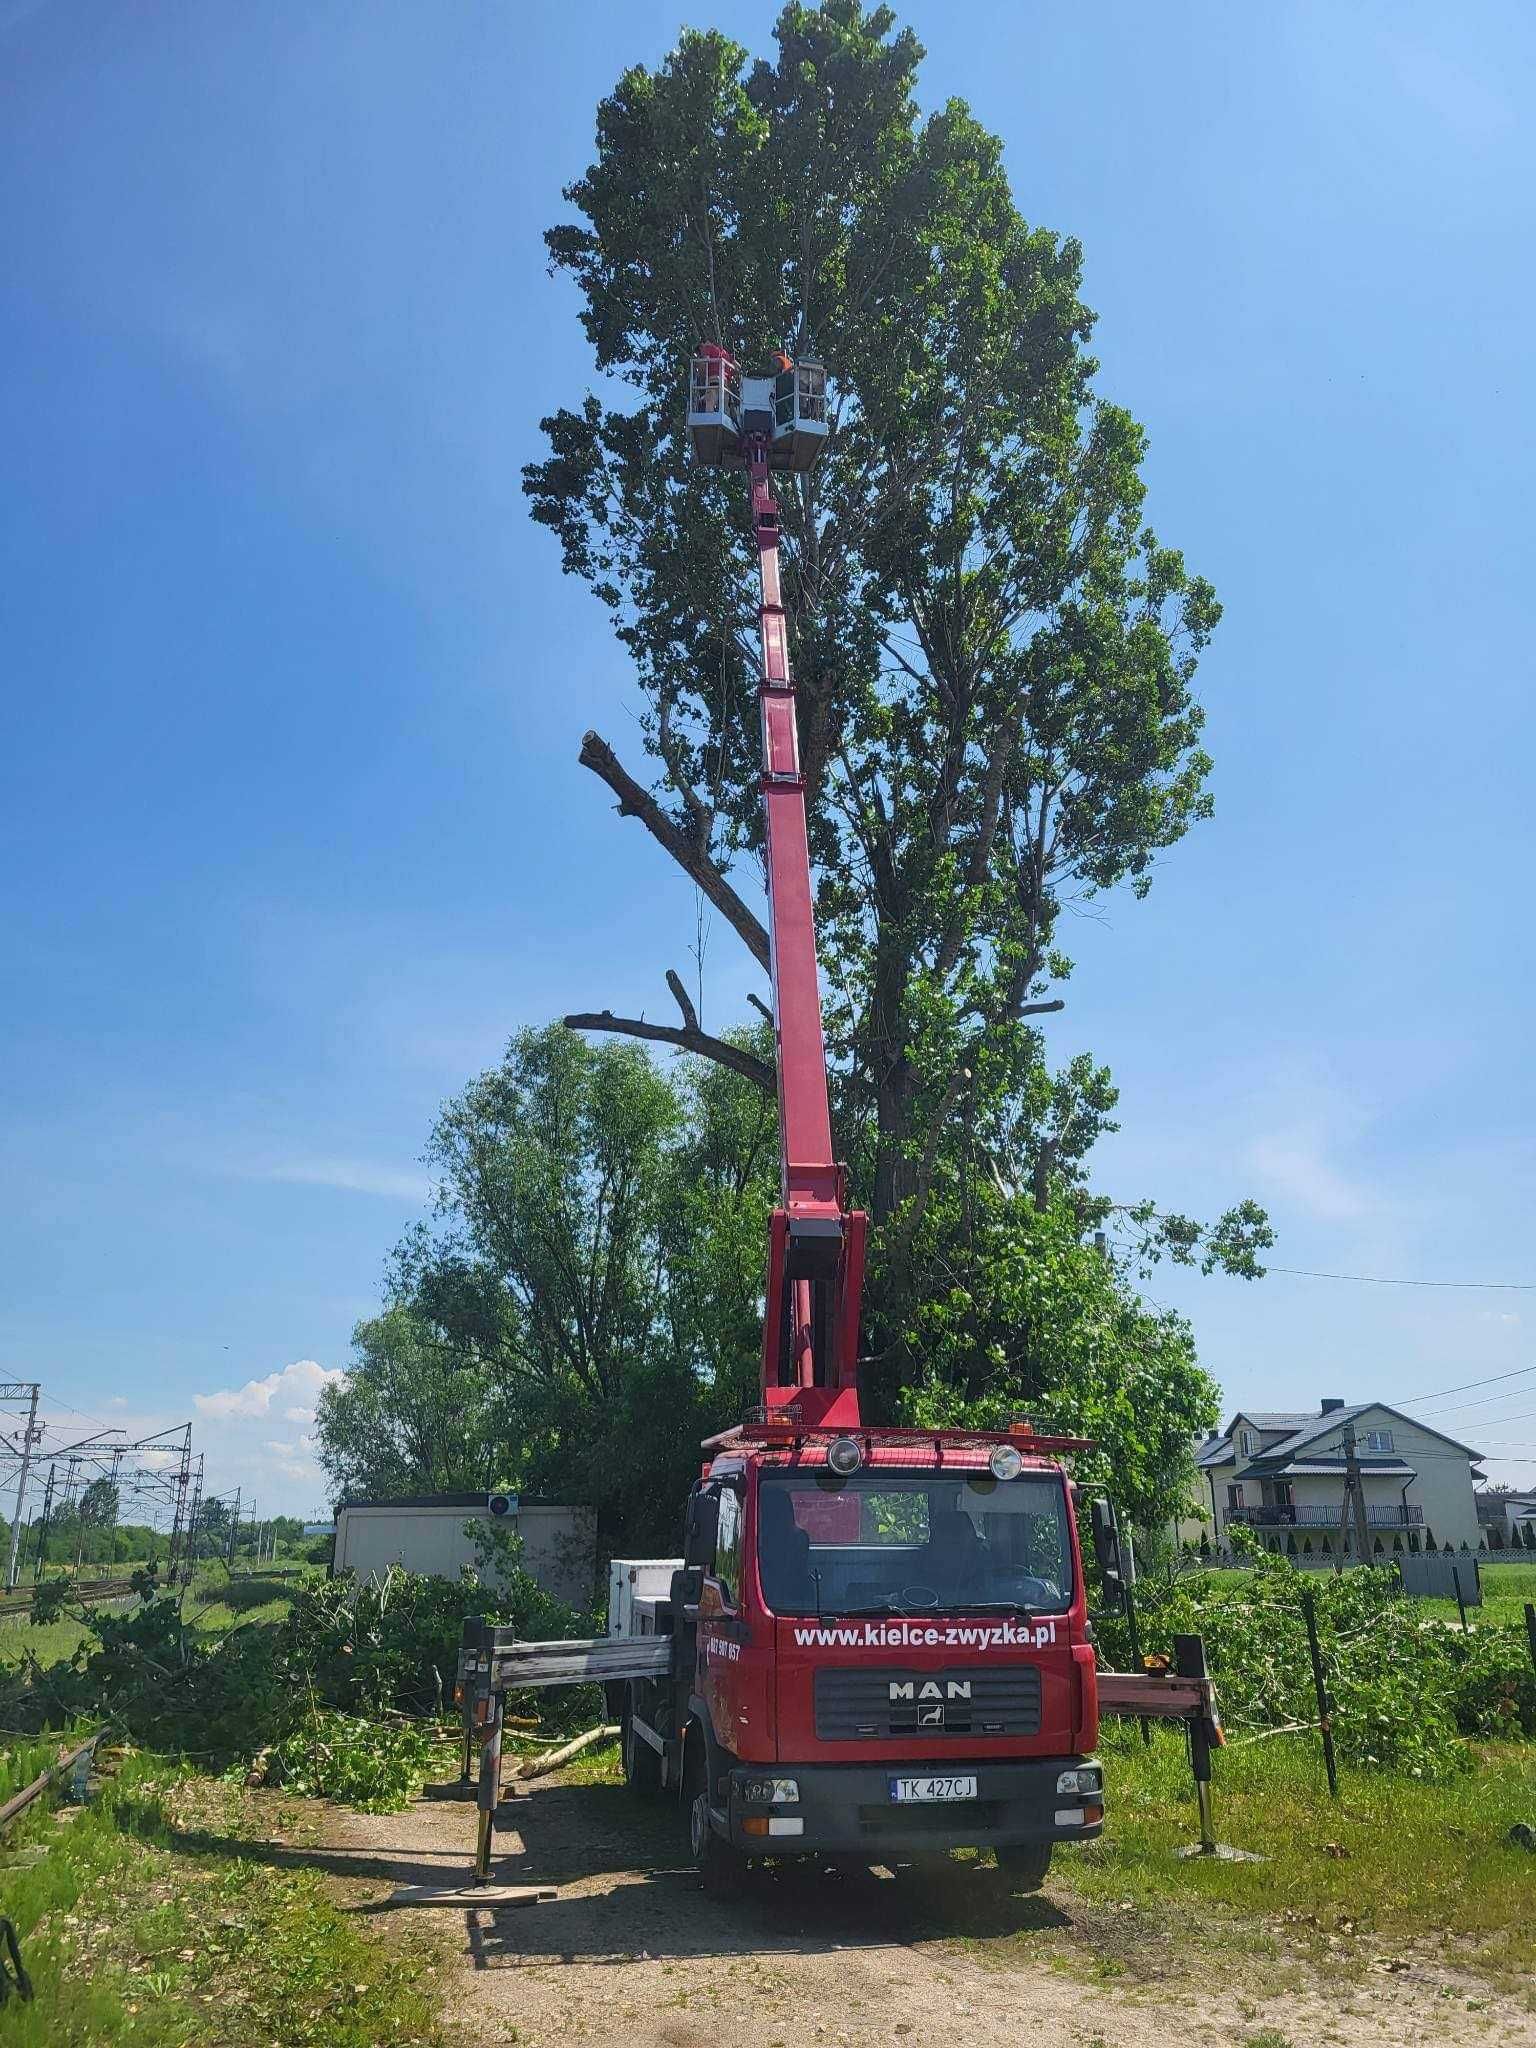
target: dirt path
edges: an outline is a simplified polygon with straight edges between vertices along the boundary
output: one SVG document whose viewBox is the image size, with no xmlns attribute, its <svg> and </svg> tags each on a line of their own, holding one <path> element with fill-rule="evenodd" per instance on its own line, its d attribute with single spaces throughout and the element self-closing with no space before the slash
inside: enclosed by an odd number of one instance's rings
<svg viewBox="0 0 1536 2048">
<path fill-rule="evenodd" d="M 869 2044 L 989 2048 L 1000 2042 L 1083 2044 L 1083 2048 L 1166 2048 L 1172 2029 L 1183 2048 L 1307 2048 L 1498 2042 L 1502 2048 L 1536 2048 L 1536 2025 L 1527 2009 L 1424 1963 L 1325 1984 L 1306 1962 L 1277 1955 L 1262 1930 L 1253 1946 L 1192 1952 L 1133 1913 L 1088 1909 L 1056 1886 L 1034 1901 L 1001 1894 L 993 1873 L 959 1866 L 938 1899 L 914 1876 L 760 1875 L 729 1905 L 704 1898 L 683 1858 L 676 1810 L 639 1801 L 617 1786 L 552 1781 L 508 1802 L 497 1838 L 499 1879 L 558 1886 L 557 1902 L 526 1909 L 422 1912 L 463 1959 L 447 1989 L 446 2014 L 478 2043 L 560 2048 L 574 2042 L 644 2048 L 869 2048 Z M 405 1916 L 385 1906 L 389 1885 L 455 1882 L 467 1869 L 474 1813 L 455 1799 L 429 1800 L 396 1817 L 333 1812 L 318 1860 L 349 1877 L 381 1880 L 361 1909 L 392 1924 Z"/>
</svg>

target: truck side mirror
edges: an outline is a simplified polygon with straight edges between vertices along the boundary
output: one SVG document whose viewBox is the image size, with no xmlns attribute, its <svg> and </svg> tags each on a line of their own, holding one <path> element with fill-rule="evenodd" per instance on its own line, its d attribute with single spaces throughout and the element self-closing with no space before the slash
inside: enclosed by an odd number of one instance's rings
<svg viewBox="0 0 1536 2048">
<path fill-rule="evenodd" d="M 684 1557 L 686 1565 L 710 1568 L 714 1560 L 718 1522 L 719 1499 L 717 1489 L 700 1487 L 690 1496 L 685 1527 Z"/>
<path fill-rule="evenodd" d="M 1113 1504 L 1106 1498 L 1093 1499 L 1090 1512 L 1093 1546 L 1102 1581 L 1103 1605 L 1120 1610 L 1126 1603 L 1128 1572 Z"/>
<path fill-rule="evenodd" d="M 704 1571 L 703 1566 L 686 1566 L 672 1574 L 670 1585 L 670 1602 L 672 1610 L 674 1630 L 696 1613 L 703 1589 Z"/>
</svg>

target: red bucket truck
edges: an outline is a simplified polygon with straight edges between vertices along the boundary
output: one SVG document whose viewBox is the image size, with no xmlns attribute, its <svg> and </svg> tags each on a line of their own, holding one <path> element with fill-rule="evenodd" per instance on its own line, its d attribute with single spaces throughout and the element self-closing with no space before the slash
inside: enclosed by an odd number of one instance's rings
<svg viewBox="0 0 1536 2048">
<path fill-rule="evenodd" d="M 746 376 L 727 349 L 706 344 L 691 366 L 688 428 L 696 460 L 746 471 L 760 570 L 762 776 L 783 1186 L 768 1242 L 761 1405 L 752 1419 L 706 1444 L 705 1468 L 689 1499 L 682 1559 L 614 1561 L 608 1641 L 584 1668 L 615 1681 L 629 1782 L 678 1797 L 705 1884 L 727 1883 L 747 1856 L 833 1856 L 875 1862 L 985 1846 L 1020 1887 L 1041 1882 L 1054 1844 L 1098 1835 L 1104 1816 L 1095 1664 L 1070 1481 L 1059 1457 L 1086 1444 L 1032 1433 L 867 1427 L 859 1414 L 857 1345 L 867 1217 L 849 1206 L 845 1171 L 833 1154 L 818 982 L 805 802 L 779 567 L 779 514 L 771 473 L 809 469 L 829 436 L 827 384 L 820 364 L 783 359 L 772 375 Z M 1111 1581 L 1116 1567 L 1112 1516 L 1096 1502 L 1095 1533 Z"/>
</svg>

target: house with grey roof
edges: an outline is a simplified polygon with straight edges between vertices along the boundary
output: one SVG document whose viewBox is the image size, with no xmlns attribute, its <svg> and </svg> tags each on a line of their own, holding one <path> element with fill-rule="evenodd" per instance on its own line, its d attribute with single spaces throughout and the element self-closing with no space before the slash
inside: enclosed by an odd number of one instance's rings
<svg viewBox="0 0 1536 2048">
<path fill-rule="evenodd" d="M 1294 1556 L 1322 1558 L 1354 1555 L 1355 1536 L 1344 1527 L 1346 1430 L 1353 1430 L 1372 1553 L 1388 1555 L 1421 1549 L 1426 1541 L 1476 1551 L 1483 1540 L 1473 1486 L 1484 1479 L 1476 1450 L 1383 1403 L 1327 1399 L 1313 1412 L 1238 1411 L 1226 1428 L 1196 1448 L 1196 1467 L 1207 1498 L 1209 1542 L 1218 1550 L 1230 1550 L 1233 1527 L 1250 1529 L 1266 1547 Z"/>
</svg>

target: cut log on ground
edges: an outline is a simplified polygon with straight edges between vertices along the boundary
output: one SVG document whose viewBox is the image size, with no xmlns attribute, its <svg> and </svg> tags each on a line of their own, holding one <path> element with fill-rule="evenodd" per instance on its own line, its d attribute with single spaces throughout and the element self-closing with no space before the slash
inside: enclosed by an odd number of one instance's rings
<svg viewBox="0 0 1536 2048">
<path fill-rule="evenodd" d="M 549 1772 L 600 1741 L 616 1739 L 621 1731 L 617 1725 L 598 1725 L 560 1747 L 541 1757 L 527 1759 L 520 1768 L 516 1776 L 526 1779 Z"/>
</svg>

